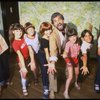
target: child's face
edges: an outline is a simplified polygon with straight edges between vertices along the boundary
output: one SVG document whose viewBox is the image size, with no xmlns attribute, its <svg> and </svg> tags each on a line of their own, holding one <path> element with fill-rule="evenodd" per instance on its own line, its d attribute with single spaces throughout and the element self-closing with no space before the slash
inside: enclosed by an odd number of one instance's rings
<svg viewBox="0 0 100 100">
<path fill-rule="evenodd" d="M 13 33 L 16 39 L 20 39 L 22 36 L 22 30 L 20 29 L 16 30 L 14 30 Z"/>
<path fill-rule="evenodd" d="M 52 31 L 51 29 L 49 30 L 47 30 L 44 32 L 46 36 L 47 35 L 49 37 Z"/>
<path fill-rule="evenodd" d="M 74 35 L 69 37 L 69 41 L 72 41 L 70 42 L 75 43 L 77 39 L 77 35 Z"/>
<path fill-rule="evenodd" d="M 32 27 L 31 27 L 27 29 L 27 34 L 31 36 L 33 36 L 35 32 L 35 29 Z"/>
<path fill-rule="evenodd" d="M 89 43 L 92 41 L 92 36 L 87 32 L 84 37 L 83 40 Z"/>
</svg>

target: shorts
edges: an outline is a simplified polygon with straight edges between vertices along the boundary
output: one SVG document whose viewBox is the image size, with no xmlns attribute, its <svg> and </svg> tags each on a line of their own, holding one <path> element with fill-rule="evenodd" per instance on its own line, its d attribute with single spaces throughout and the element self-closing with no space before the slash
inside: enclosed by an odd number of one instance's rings
<svg viewBox="0 0 100 100">
<path fill-rule="evenodd" d="M 77 65 L 79 61 L 78 58 L 72 57 L 74 58 L 66 58 L 65 60 L 67 65 L 68 64 L 73 65 Z"/>
</svg>

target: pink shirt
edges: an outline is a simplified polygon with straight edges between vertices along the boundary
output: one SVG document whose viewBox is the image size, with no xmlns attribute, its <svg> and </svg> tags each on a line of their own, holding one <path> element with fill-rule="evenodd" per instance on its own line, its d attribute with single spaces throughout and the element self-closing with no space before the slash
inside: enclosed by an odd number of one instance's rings
<svg viewBox="0 0 100 100">
<path fill-rule="evenodd" d="M 66 43 L 65 50 L 66 51 L 68 55 L 66 56 L 71 57 L 77 57 L 80 51 L 80 47 L 78 43 L 76 44 L 77 43 L 74 44 L 69 41 Z"/>
</svg>

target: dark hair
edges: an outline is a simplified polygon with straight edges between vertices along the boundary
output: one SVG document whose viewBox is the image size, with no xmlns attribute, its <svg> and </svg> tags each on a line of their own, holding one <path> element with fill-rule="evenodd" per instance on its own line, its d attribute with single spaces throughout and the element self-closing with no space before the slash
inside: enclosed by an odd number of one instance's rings
<svg viewBox="0 0 100 100">
<path fill-rule="evenodd" d="M 94 37 L 91 32 L 92 31 L 86 29 L 82 31 L 81 36 L 79 39 L 79 44 L 81 45 L 82 43 L 82 39 L 80 38 L 84 38 L 84 37 L 87 32 L 92 36 L 92 40 L 91 43 L 93 44 Z"/>
<path fill-rule="evenodd" d="M 12 43 L 14 39 L 15 35 L 14 37 L 13 31 L 16 30 L 20 30 L 21 29 L 23 34 L 24 34 L 24 27 L 19 23 L 13 23 L 15 24 L 11 24 L 9 28 L 9 34 L 10 42 Z M 22 35 L 22 36 L 23 36 L 24 35 Z"/>
<path fill-rule="evenodd" d="M 74 35 L 78 35 L 77 31 L 75 30 L 77 29 L 72 28 L 68 30 L 67 36 L 69 37 Z"/>
<path fill-rule="evenodd" d="M 76 35 L 77 37 L 77 39 L 75 43 L 79 43 L 79 40 L 77 30 L 73 28 L 70 28 L 67 33 L 67 37 L 69 38 L 71 36 Z M 69 40 L 68 39 L 68 41 L 69 41 Z"/>
<path fill-rule="evenodd" d="M 10 28 L 13 32 L 13 30 L 17 30 L 22 29 L 22 31 L 24 31 L 24 27 L 19 23 L 14 23 L 16 24 L 11 24 Z"/>
<path fill-rule="evenodd" d="M 25 23 L 24 27 L 27 34 L 27 29 L 33 27 L 31 28 L 35 29 L 35 27 L 32 23 L 29 22 Z"/>
<path fill-rule="evenodd" d="M 58 16 L 60 16 L 61 19 L 64 20 L 64 16 L 60 13 L 58 12 L 56 12 L 52 14 L 51 19 L 52 25 L 53 23 L 53 19 Z"/>
<path fill-rule="evenodd" d="M 82 31 L 81 36 L 83 39 L 87 32 L 88 33 L 89 33 L 90 36 L 92 36 L 92 40 L 91 43 L 93 43 L 94 36 L 92 34 L 90 30 L 85 29 L 85 30 Z"/>
<path fill-rule="evenodd" d="M 41 24 L 39 30 L 39 32 L 43 35 L 44 35 L 44 31 L 51 29 L 52 31 L 52 25 L 48 22 L 44 22 L 42 23 Z"/>
</svg>

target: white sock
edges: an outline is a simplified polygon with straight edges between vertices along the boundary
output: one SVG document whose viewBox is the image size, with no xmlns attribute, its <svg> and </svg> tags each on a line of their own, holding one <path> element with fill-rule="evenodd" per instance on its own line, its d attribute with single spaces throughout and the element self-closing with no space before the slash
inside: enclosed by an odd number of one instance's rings
<svg viewBox="0 0 100 100">
<path fill-rule="evenodd" d="M 25 89 L 26 89 L 26 79 L 22 78 L 21 80 L 22 84 L 22 88 Z"/>
<path fill-rule="evenodd" d="M 26 79 L 22 77 L 22 74 L 21 77 L 22 89 L 26 89 Z"/>
</svg>

